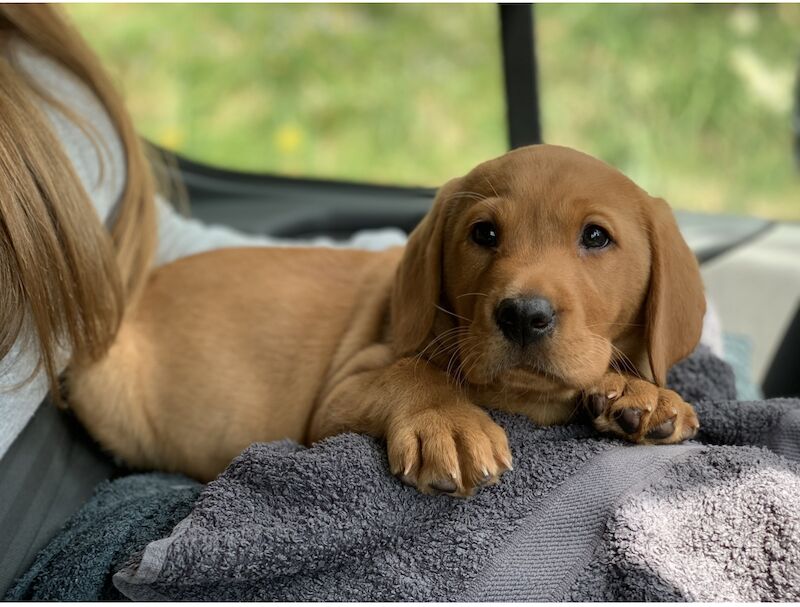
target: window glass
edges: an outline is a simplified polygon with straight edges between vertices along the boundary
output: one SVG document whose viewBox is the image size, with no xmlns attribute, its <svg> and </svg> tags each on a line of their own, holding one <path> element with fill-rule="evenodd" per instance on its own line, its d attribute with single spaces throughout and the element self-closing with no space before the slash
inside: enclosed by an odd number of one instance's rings
<svg viewBox="0 0 800 607">
<path fill-rule="evenodd" d="M 67 11 L 108 68 L 123 91 L 138 128 L 148 139 L 197 161 L 237 170 L 399 184 L 436 185 L 505 150 L 506 135 L 497 8 L 493 5 L 448 5 L 74 4 Z"/>
<path fill-rule="evenodd" d="M 495 5 L 265 5 L 253 4 L 153 5 L 70 4 L 69 12 L 122 87 L 139 129 L 151 140 L 201 162 L 246 171 L 413 185 L 436 185 L 505 150 L 506 134 L 497 12 Z M 792 152 L 792 91 L 799 58 L 800 6 L 791 5 L 622 5 L 539 4 L 535 7 L 544 139 L 585 150 L 621 168 L 652 193 L 667 198 L 673 206 L 700 211 L 742 213 L 778 218 L 800 219 L 800 186 Z"/>
<path fill-rule="evenodd" d="M 739 213 L 800 220 L 800 181 L 792 153 L 792 94 L 800 56 L 800 5 L 567 5 L 545 4 L 535 7 L 545 140 L 585 150 L 619 167 L 650 192 L 664 197 L 675 207 L 701 211 Z"/>
</svg>

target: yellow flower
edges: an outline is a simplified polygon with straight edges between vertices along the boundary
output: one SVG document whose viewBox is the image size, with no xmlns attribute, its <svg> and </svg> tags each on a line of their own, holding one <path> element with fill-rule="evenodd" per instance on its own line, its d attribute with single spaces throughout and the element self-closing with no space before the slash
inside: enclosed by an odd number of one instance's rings
<svg viewBox="0 0 800 607">
<path fill-rule="evenodd" d="M 290 154 L 296 151 L 302 143 L 303 139 L 303 134 L 301 130 L 294 125 L 284 125 L 276 132 L 274 137 L 275 143 L 280 152 L 286 154 Z"/>
<path fill-rule="evenodd" d="M 185 132 L 179 127 L 175 125 L 163 128 L 158 138 L 160 144 L 165 148 L 173 150 L 179 149 L 185 140 Z"/>
</svg>

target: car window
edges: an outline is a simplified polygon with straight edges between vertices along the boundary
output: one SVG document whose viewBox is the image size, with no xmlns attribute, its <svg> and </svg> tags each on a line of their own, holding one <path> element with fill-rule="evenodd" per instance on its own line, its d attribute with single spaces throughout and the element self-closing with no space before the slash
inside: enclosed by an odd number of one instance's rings
<svg viewBox="0 0 800 607">
<path fill-rule="evenodd" d="M 260 4 L 146 5 L 69 4 L 68 10 L 123 89 L 140 131 L 155 143 L 204 163 L 235 170 L 405 185 L 436 185 L 507 149 L 497 7 L 493 5 L 264 5 Z M 664 196 L 675 208 L 800 220 L 800 183 L 792 152 L 792 91 L 799 58 L 800 7 L 796 5 L 640 5 L 539 4 L 535 12 L 543 134 L 545 141 L 576 147 L 614 164 L 655 195 Z"/>
<path fill-rule="evenodd" d="M 495 5 L 444 5 L 116 4 L 69 4 L 68 12 L 121 86 L 140 132 L 152 141 L 197 161 L 235 170 L 407 185 L 437 185 L 507 148 L 497 9 Z"/>
<path fill-rule="evenodd" d="M 665 197 L 673 206 L 697 211 L 738 213 L 777 218 L 800 219 L 800 182 L 792 151 L 792 94 L 800 53 L 800 5 L 626 5 L 541 4 L 535 8 L 544 140 L 576 147 L 613 163 L 652 193 Z"/>
</svg>

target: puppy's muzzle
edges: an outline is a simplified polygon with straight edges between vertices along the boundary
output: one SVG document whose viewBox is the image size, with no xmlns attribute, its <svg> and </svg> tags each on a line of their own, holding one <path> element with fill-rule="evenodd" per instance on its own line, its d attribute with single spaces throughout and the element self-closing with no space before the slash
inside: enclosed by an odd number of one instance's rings
<svg viewBox="0 0 800 607">
<path fill-rule="evenodd" d="M 497 307 L 495 313 L 495 321 L 506 338 L 519 346 L 524 347 L 552 334 L 556 324 L 556 313 L 551 304 L 546 298 L 536 297 L 503 299 Z"/>
</svg>

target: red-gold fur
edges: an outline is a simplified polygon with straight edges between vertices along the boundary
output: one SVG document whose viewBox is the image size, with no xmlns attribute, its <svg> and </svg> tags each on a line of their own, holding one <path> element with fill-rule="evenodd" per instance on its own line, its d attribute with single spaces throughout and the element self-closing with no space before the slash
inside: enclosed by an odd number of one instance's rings
<svg viewBox="0 0 800 607">
<path fill-rule="evenodd" d="M 69 402 L 100 443 L 133 465 L 180 471 L 207 481 L 250 443 L 288 437 L 308 444 L 347 429 L 386 438 L 391 470 L 422 490 L 469 494 L 478 486 L 495 481 L 512 463 L 505 435 L 480 406 L 519 412 L 542 424 L 566 424 L 586 405 L 597 428 L 640 442 L 678 442 L 693 434 L 698 424 L 692 408 L 664 386 L 666 371 L 698 344 L 705 305 L 698 267 L 664 201 L 652 198 L 613 167 L 568 148 L 542 145 L 520 149 L 478 166 L 466 176 L 447 182 L 405 248 L 376 253 L 349 250 L 256 248 L 222 250 L 185 258 L 155 271 L 140 302 L 128 314 L 113 347 L 101 362 L 69 372 Z M 493 314 L 500 299 L 531 294 L 548 297 L 559 315 L 556 331 L 535 350 L 515 348 L 496 327 Z M 601 224 L 615 239 L 606 251 L 588 251 L 577 246 L 586 223 Z M 503 238 L 495 251 L 479 247 L 468 236 L 476 221 L 494 221 Z M 631 428 L 631 412 L 641 425 Z"/>
</svg>

